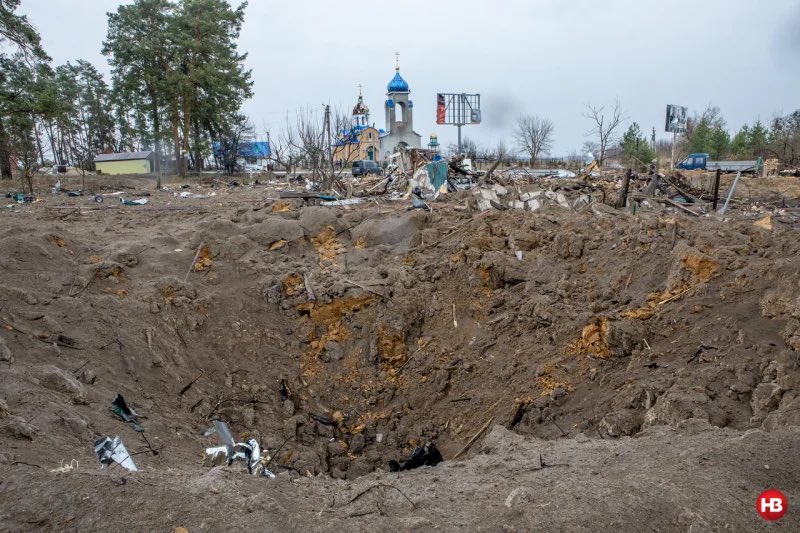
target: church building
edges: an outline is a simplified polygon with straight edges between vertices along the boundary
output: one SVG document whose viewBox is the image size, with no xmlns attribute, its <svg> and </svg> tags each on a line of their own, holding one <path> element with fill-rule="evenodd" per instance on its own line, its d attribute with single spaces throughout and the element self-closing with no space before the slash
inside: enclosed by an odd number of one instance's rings
<svg viewBox="0 0 800 533">
<path fill-rule="evenodd" d="M 422 148 L 421 136 L 413 130 L 413 101 L 409 98 L 410 94 L 409 85 L 400 74 L 399 62 L 395 66 L 396 73 L 387 86 L 387 100 L 385 101 L 386 135 L 381 137 L 381 152 L 385 160 L 400 148 Z"/>
<path fill-rule="evenodd" d="M 350 128 L 340 132 L 333 148 L 333 158 L 336 163 L 347 167 L 355 160 L 378 160 L 380 155 L 381 135 L 385 135 L 384 131 L 380 130 L 369 124 L 369 108 L 364 104 L 363 97 L 359 89 L 358 101 L 353 109 Z"/>
<path fill-rule="evenodd" d="M 413 101 L 409 98 L 410 90 L 408 83 L 400 75 L 399 62 L 395 68 L 395 75 L 387 86 L 387 98 L 384 105 L 385 111 L 386 129 L 379 129 L 369 122 L 370 116 L 369 108 L 365 105 L 360 89 L 357 103 L 353 109 L 350 128 L 340 131 L 333 147 L 333 158 L 337 164 L 349 167 L 355 160 L 379 160 L 386 162 L 391 155 L 403 148 L 422 148 L 421 136 L 413 130 Z"/>
</svg>

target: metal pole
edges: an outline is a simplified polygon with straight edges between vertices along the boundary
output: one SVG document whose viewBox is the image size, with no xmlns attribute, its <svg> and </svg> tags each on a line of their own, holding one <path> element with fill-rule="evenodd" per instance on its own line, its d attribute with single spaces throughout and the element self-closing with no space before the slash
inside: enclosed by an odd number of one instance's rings
<svg viewBox="0 0 800 533">
<path fill-rule="evenodd" d="M 737 174 L 735 179 L 727 195 L 725 203 L 718 213 L 723 216 L 728 207 L 730 201 L 732 197 L 737 186 L 739 180 L 741 176 L 741 170 Z"/>
<path fill-rule="evenodd" d="M 673 138 L 671 150 L 670 169 L 671 170 L 673 170 L 675 166 L 674 160 L 675 152 L 676 139 L 677 135 L 677 131 L 673 129 Z"/>
<path fill-rule="evenodd" d="M 716 171 L 714 186 L 713 207 L 713 210 L 716 211 L 718 202 L 721 173 L 721 170 L 718 168 Z"/>
<path fill-rule="evenodd" d="M 461 154 L 462 152 L 462 141 L 461 128 L 461 124 L 457 124 L 458 136 L 458 153 Z"/>
</svg>

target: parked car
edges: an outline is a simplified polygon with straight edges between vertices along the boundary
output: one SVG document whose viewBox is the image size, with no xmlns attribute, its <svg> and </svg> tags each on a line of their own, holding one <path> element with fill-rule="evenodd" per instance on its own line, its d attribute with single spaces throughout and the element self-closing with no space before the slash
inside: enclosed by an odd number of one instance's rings
<svg viewBox="0 0 800 533">
<path fill-rule="evenodd" d="M 357 160 L 352 163 L 352 175 L 355 177 L 370 175 L 382 175 L 383 171 L 376 161 L 369 160 Z"/>
<path fill-rule="evenodd" d="M 259 165 L 246 163 L 248 164 L 243 164 L 243 171 L 247 173 L 260 173 L 264 171 L 263 167 Z"/>
</svg>

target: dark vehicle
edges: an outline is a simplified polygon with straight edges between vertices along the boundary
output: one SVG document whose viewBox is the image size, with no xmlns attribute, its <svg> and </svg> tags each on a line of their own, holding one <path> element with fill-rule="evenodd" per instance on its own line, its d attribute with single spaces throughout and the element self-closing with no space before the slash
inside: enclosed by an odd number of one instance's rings
<svg viewBox="0 0 800 533">
<path fill-rule="evenodd" d="M 369 160 L 358 160 L 353 162 L 352 167 L 352 175 L 355 177 L 370 175 L 382 175 L 383 173 L 382 169 L 375 161 Z"/>
</svg>

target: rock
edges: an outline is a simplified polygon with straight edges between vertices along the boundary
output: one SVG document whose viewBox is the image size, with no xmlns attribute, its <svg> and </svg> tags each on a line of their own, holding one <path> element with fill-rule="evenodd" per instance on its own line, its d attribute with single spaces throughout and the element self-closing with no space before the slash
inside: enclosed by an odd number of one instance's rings
<svg viewBox="0 0 800 533">
<path fill-rule="evenodd" d="M 250 250 L 257 244 L 244 235 L 233 235 L 222 242 L 219 246 L 219 252 L 222 257 L 227 257 L 236 260 L 241 258 Z"/>
<path fill-rule="evenodd" d="M 604 429 L 608 435 L 613 437 L 626 436 L 630 436 L 636 434 L 641 428 L 643 421 L 643 415 L 639 412 L 627 409 L 606 414 L 599 424 L 600 428 Z"/>
<path fill-rule="evenodd" d="M 533 401 L 533 406 L 538 409 L 542 409 L 548 406 L 550 402 L 550 398 L 546 396 L 541 397 L 537 398 Z"/>
<path fill-rule="evenodd" d="M 44 369 L 40 379 L 40 384 L 46 388 L 59 392 L 65 393 L 70 395 L 74 403 L 78 404 L 82 404 L 86 403 L 86 391 L 82 384 L 71 374 L 65 370 L 53 366 L 49 366 Z"/>
<path fill-rule="evenodd" d="M 343 455 L 347 451 L 345 447 L 340 441 L 336 440 L 333 442 L 329 442 L 327 445 L 327 451 L 330 457 L 337 457 Z"/>
<path fill-rule="evenodd" d="M 2 431 L 6 434 L 18 439 L 25 438 L 32 440 L 35 435 L 39 432 L 38 428 L 27 422 L 24 418 L 17 416 L 12 416 L 0 427 L 0 431 Z"/>
<path fill-rule="evenodd" d="M 79 440 L 87 440 L 91 439 L 91 432 L 88 431 L 89 424 L 84 418 L 77 414 L 68 412 L 64 413 L 63 412 L 58 415 L 66 428 Z"/>
<path fill-rule="evenodd" d="M 542 197 L 544 191 L 540 190 L 535 191 L 522 193 L 519 197 L 520 201 L 527 202 L 536 198 Z"/>
<path fill-rule="evenodd" d="M 744 394 L 748 393 L 752 391 L 752 387 L 744 383 L 738 381 L 730 386 L 730 390 L 738 394 Z"/>
<path fill-rule="evenodd" d="M 248 238 L 263 246 L 268 246 L 278 241 L 283 240 L 290 242 L 304 238 L 305 233 L 299 221 L 286 219 L 276 216 L 267 218 L 263 223 L 253 225 L 245 234 Z"/>
<path fill-rule="evenodd" d="M 0 361 L 5 362 L 12 363 L 14 360 L 13 356 L 4 339 L 0 336 Z"/>
<path fill-rule="evenodd" d="M 515 200 L 510 202 L 509 203 L 509 207 L 513 209 L 525 210 L 524 209 L 526 208 L 526 203 L 522 201 Z"/>
<path fill-rule="evenodd" d="M 525 487 L 517 487 L 510 492 L 503 504 L 510 509 L 529 503 L 533 500 L 533 493 L 532 489 Z"/>
<path fill-rule="evenodd" d="M 8 416 L 10 412 L 9 408 L 5 399 L 0 398 L 0 418 Z"/>
<path fill-rule="evenodd" d="M 318 236 L 328 225 L 338 230 L 338 219 L 334 210 L 327 207 L 312 206 L 310 207 L 305 207 L 300 210 L 299 223 L 308 238 L 312 238 Z"/>
<path fill-rule="evenodd" d="M 364 449 L 366 442 L 365 438 L 363 434 L 358 434 L 351 437 L 350 442 L 349 448 L 352 453 L 359 453 Z"/>
<path fill-rule="evenodd" d="M 372 470 L 372 466 L 369 460 L 365 457 L 359 457 L 352 462 L 349 466 L 347 472 L 347 479 L 354 479 L 370 473 Z"/>
<path fill-rule="evenodd" d="M 533 212 L 540 210 L 542 205 L 539 199 L 532 199 L 528 201 L 527 202 L 527 209 Z"/>
<path fill-rule="evenodd" d="M 553 390 L 550 395 L 552 399 L 556 400 L 566 395 L 567 391 L 563 388 L 559 387 Z"/>
<path fill-rule="evenodd" d="M 508 193 L 508 189 L 505 187 L 499 184 L 494 184 L 492 188 L 492 191 L 499 197 L 506 196 Z"/>
<path fill-rule="evenodd" d="M 761 383 L 754 390 L 751 397 L 751 408 L 753 412 L 752 421 L 761 421 L 773 410 L 777 408 L 784 390 L 776 383 Z"/>
<path fill-rule="evenodd" d="M 493 190 L 489 189 L 482 189 L 477 190 L 474 194 L 478 195 L 478 199 L 482 199 L 484 200 L 498 202 L 499 200 L 497 193 Z"/>
<path fill-rule="evenodd" d="M 762 428 L 767 431 L 772 431 L 781 428 L 800 426 L 800 395 L 794 398 L 790 402 L 786 403 L 786 397 L 791 393 L 786 393 L 779 409 L 770 412 L 764 420 Z"/>
<path fill-rule="evenodd" d="M 658 397 L 652 408 L 646 411 L 644 418 L 644 425 L 657 425 L 662 424 L 675 425 L 688 419 L 697 418 L 708 421 L 713 416 L 710 412 L 712 405 L 707 394 L 696 390 L 670 390 Z"/>
<path fill-rule="evenodd" d="M 591 211 L 597 216 L 604 216 L 608 215 L 615 216 L 619 216 L 621 213 L 614 208 L 605 204 L 596 202 L 591 204 Z"/>
<path fill-rule="evenodd" d="M 491 201 L 481 197 L 479 197 L 476 199 L 478 207 L 481 211 L 485 211 L 489 210 L 494 209 L 494 207 L 491 202 Z"/>
<path fill-rule="evenodd" d="M 421 229 L 426 224 L 427 218 L 426 213 L 417 210 L 380 220 L 366 220 L 351 230 L 352 241 L 361 242 L 367 247 L 382 245 L 395 246 L 399 245 L 416 246 L 421 242 Z"/>
<path fill-rule="evenodd" d="M 282 405 L 283 409 L 283 414 L 285 418 L 289 418 L 295 415 L 296 410 L 296 406 L 292 400 L 287 398 L 288 399 L 284 400 Z"/>
<path fill-rule="evenodd" d="M 580 237 L 573 234 L 557 234 L 553 241 L 553 245 L 557 254 L 564 259 L 575 258 L 579 258 L 583 255 L 584 243 Z"/>
<path fill-rule="evenodd" d="M 325 345 L 325 353 L 329 358 L 337 361 L 343 359 L 344 355 L 344 348 L 340 343 L 332 341 L 328 341 Z"/>
</svg>

